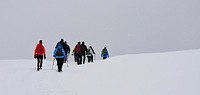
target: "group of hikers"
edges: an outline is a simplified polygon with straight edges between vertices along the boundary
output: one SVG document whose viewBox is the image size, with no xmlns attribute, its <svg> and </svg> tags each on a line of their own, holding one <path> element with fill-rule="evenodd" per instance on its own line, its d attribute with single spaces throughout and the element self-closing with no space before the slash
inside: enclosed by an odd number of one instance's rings
<svg viewBox="0 0 200 95">
<path fill-rule="evenodd" d="M 87 55 L 88 63 L 93 62 L 94 62 L 94 58 L 95 52 L 91 45 L 87 49 L 87 45 L 86 47 L 84 40 L 82 43 L 80 42 L 79 41 L 75 47 L 72 52 L 72 56 L 74 56 L 74 60 L 77 64 L 78 65 L 85 64 L 86 57 Z M 68 61 L 68 60 L 70 53 L 70 46 L 66 43 L 68 42 L 63 40 L 65 39 L 62 39 L 56 44 L 55 49 L 53 53 L 53 57 L 55 58 L 57 62 L 58 72 L 62 72 L 63 63 L 69 62 Z M 37 59 L 37 71 L 42 70 L 43 57 L 45 60 L 46 58 L 46 53 L 44 45 L 42 44 L 42 40 L 39 40 L 39 42 L 36 46 L 34 53 L 34 58 Z M 106 47 L 105 47 L 102 49 L 101 56 L 103 59 L 103 60 L 107 58 L 109 58 L 109 54 Z"/>
</svg>

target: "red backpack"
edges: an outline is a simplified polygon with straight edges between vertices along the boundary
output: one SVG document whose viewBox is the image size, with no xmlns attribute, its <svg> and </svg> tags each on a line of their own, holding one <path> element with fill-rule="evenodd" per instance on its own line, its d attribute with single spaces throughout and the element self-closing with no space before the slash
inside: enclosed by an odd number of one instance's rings
<svg viewBox="0 0 200 95">
<path fill-rule="evenodd" d="M 82 52 L 81 51 L 81 46 L 80 45 L 76 45 L 75 51 L 78 53 Z"/>
</svg>

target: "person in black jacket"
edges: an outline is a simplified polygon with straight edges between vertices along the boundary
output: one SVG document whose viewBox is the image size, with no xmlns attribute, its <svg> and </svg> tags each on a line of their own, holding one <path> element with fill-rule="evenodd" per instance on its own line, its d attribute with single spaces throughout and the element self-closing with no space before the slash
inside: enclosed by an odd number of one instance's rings
<svg viewBox="0 0 200 95">
<path fill-rule="evenodd" d="M 64 59 L 64 62 L 68 61 L 68 57 L 70 53 L 70 46 L 66 43 L 68 42 L 64 41 L 63 46 L 63 48 L 66 54 L 66 59 Z"/>
<path fill-rule="evenodd" d="M 86 53 L 87 51 L 87 47 L 84 42 L 84 40 L 81 45 L 81 53 L 83 61 L 83 64 L 85 64 Z"/>
</svg>

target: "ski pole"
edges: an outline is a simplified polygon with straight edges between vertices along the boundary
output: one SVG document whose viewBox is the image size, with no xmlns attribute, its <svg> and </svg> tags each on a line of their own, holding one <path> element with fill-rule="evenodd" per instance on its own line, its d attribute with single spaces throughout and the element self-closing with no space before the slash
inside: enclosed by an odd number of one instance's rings
<svg viewBox="0 0 200 95">
<path fill-rule="evenodd" d="M 68 62 L 69 53 L 68 52 L 66 60 L 67 59 L 66 61 L 67 63 L 67 67 L 69 67 Z"/>
<path fill-rule="evenodd" d="M 95 60 L 96 62 L 96 54 L 94 54 Z"/>
<path fill-rule="evenodd" d="M 67 67 L 69 67 L 68 62 L 67 60 Z"/>
<path fill-rule="evenodd" d="M 53 59 L 52 70 L 53 70 L 55 60 L 55 56 Z"/>
</svg>

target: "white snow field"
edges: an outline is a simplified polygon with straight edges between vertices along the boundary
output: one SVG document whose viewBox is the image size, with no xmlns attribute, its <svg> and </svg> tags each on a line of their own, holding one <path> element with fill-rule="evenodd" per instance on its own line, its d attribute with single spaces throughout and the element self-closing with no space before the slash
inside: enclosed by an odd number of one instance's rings
<svg viewBox="0 0 200 95">
<path fill-rule="evenodd" d="M 0 60 L 0 95 L 200 95 L 200 50 L 196 50 L 192 50 L 171 52 L 162 53 L 140 54 L 134 54 L 111 57 L 106 60 L 98 60 L 93 63 L 87 63 L 83 65 L 77 65 L 73 62 L 69 62 L 69 68 L 65 63 L 63 68 L 63 72 L 57 72 L 57 68 L 55 64 L 52 71 L 52 62 L 45 60 L 43 66 L 43 70 L 39 71 L 36 70 L 36 60 Z"/>
</svg>

